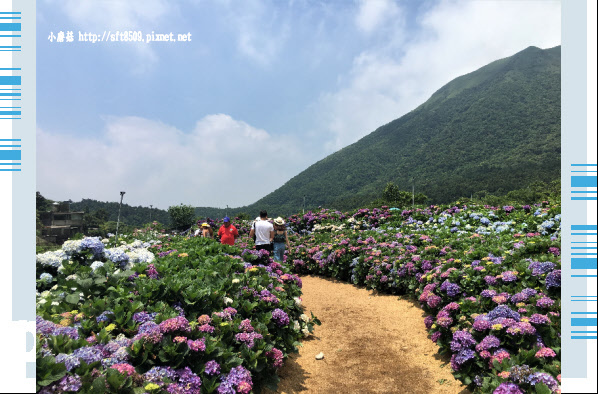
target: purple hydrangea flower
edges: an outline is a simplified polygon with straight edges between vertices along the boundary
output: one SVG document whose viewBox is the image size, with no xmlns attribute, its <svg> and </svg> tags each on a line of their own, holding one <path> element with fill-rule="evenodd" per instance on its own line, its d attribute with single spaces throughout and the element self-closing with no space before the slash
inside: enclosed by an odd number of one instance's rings
<svg viewBox="0 0 598 394">
<path fill-rule="evenodd" d="M 433 324 L 434 320 L 433 316 L 429 315 L 424 320 L 424 322 L 426 329 L 430 329 Z"/>
<path fill-rule="evenodd" d="M 90 364 L 97 361 L 101 361 L 106 355 L 101 345 L 97 345 L 93 346 L 87 346 L 76 349 L 73 351 L 72 355 L 84 361 L 85 363 Z"/>
<path fill-rule="evenodd" d="M 452 283 L 447 280 L 446 279 L 440 287 L 440 290 L 446 292 L 448 296 L 453 297 L 459 294 L 461 290 L 460 286 L 456 284 Z"/>
<path fill-rule="evenodd" d="M 217 390 L 219 394 L 234 394 L 243 390 L 243 392 L 250 392 L 252 385 L 252 381 L 250 372 L 242 366 L 238 366 L 230 370 L 229 374 L 221 376 L 221 383 Z M 248 388 L 249 386 L 249 391 L 244 391 Z"/>
<path fill-rule="evenodd" d="M 491 320 L 493 320 L 500 317 L 507 318 L 511 318 L 517 321 L 520 321 L 520 314 L 510 309 L 508 306 L 504 305 L 499 305 L 487 314 L 488 318 Z"/>
<path fill-rule="evenodd" d="M 264 337 L 260 334 L 255 332 L 246 333 L 248 332 L 241 332 L 243 333 L 238 333 L 235 335 L 235 339 L 239 342 L 245 343 L 249 349 L 253 348 L 254 344 L 254 341 L 258 339 L 262 339 Z"/>
<path fill-rule="evenodd" d="M 488 350 L 494 348 L 498 348 L 500 345 L 500 340 L 496 337 L 492 335 L 487 335 L 477 346 L 476 344 L 476 349 L 479 353 L 480 352 L 484 350 Z"/>
<path fill-rule="evenodd" d="M 64 363 L 67 370 L 67 371 L 71 371 L 74 368 L 78 367 L 80 364 L 79 358 L 72 354 L 70 354 L 61 353 L 56 356 L 56 359 L 55 359 L 57 363 Z"/>
<path fill-rule="evenodd" d="M 491 298 L 497 295 L 497 293 L 495 290 L 491 290 L 487 289 L 485 290 L 484 290 L 480 293 L 482 297 Z"/>
<path fill-rule="evenodd" d="M 139 312 L 134 314 L 133 317 L 133 321 L 137 322 L 141 324 L 149 321 L 153 321 L 153 320 L 157 315 L 157 313 L 153 313 L 149 314 L 147 312 L 143 311 L 144 312 Z"/>
<path fill-rule="evenodd" d="M 166 333 L 176 331 L 183 331 L 188 332 L 192 329 L 190 329 L 188 320 L 183 316 L 176 316 L 178 317 L 168 319 L 164 321 L 159 324 L 160 330 L 162 333 Z"/>
<path fill-rule="evenodd" d="M 187 340 L 187 344 L 190 350 L 197 352 L 198 351 L 205 351 L 206 349 L 206 341 L 205 337 L 197 340 Z"/>
<path fill-rule="evenodd" d="M 537 325 L 549 323 L 551 322 L 548 316 L 535 313 L 537 314 L 532 314 L 529 319 L 530 322 Z"/>
<path fill-rule="evenodd" d="M 427 298 L 427 304 L 430 308 L 434 309 L 439 305 L 442 300 L 441 297 L 433 294 Z"/>
<path fill-rule="evenodd" d="M 214 360 L 209 360 L 205 365 L 205 373 L 209 375 L 218 375 L 220 372 L 220 365 Z"/>
<path fill-rule="evenodd" d="M 494 390 L 493 394 L 522 394 L 524 393 L 518 385 L 514 383 L 510 382 L 503 382 Z"/>
<path fill-rule="evenodd" d="M 239 326 L 239 329 L 245 332 L 253 332 L 254 330 L 254 329 L 251 324 L 251 321 L 248 319 L 242 320 Z"/>
<path fill-rule="evenodd" d="M 543 308 L 548 308 L 553 305 L 555 301 L 550 298 L 545 296 L 541 298 L 537 301 L 536 306 Z"/>
<path fill-rule="evenodd" d="M 152 383 L 161 383 L 165 377 L 171 380 L 175 380 L 176 376 L 176 372 L 169 367 L 155 366 L 157 367 L 153 367 L 148 371 L 144 375 L 145 380 Z"/>
<path fill-rule="evenodd" d="M 547 275 L 546 280 L 546 289 L 550 289 L 552 287 L 557 287 L 555 288 L 561 287 L 561 270 L 559 269 L 553 271 Z"/>
<path fill-rule="evenodd" d="M 289 319 L 288 315 L 282 310 L 278 308 L 272 312 L 272 319 L 276 322 L 278 326 L 284 326 L 288 325 L 290 320 Z"/>
<path fill-rule="evenodd" d="M 539 276 L 543 274 L 545 274 L 553 270 L 555 266 L 555 264 L 551 262 L 531 262 L 528 266 L 529 269 L 532 270 L 532 275 L 535 276 Z"/>
<path fill-rule="evenodd" d="M 547 386 L 553 391 L 554 391 L 558 388 L 558 384 L 557 380 L 550 375 L 546 373 L 542 372 L 536 372 L 531 374 L 526 378 L 526 382 L 534 386 L 539 383 L 543 383 Z"/>
<path fill-rule="evenodd" d="M 505 282 L 512 282 L 517 280 L 517 275 L 512 271 L 506 271 L 501 274 L 502 276 L 502 280 Z"/>
<path fill-rule="evenodd" d="M 471 349 L 463 349 L 457 353 L 452 355 L 451 360 L 451 366 L 454 371 L 458 371 L 465 362 L 474 358 L 475 356 L 475 351 Z"/>
<path fill-rule="evenodd" d="M 472 335 L 468 331 L 460 330 L 453 333 L 453 339 L 450 344 L 451 350 L 454 352 L 458 352 L 464 349 L 469 348 L 476 345 L 476 342 Z"/>
</svg>

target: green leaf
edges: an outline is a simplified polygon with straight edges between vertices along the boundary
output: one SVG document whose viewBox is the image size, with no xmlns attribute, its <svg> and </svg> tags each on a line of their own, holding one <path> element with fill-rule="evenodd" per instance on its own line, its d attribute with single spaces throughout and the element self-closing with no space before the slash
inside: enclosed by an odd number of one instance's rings
<svg viewBox="0 0 598 394">
<path fill-rule="evenodd" d="M 536 393 L 541 394 L 550 394 L 553 392 L 543 383 L 537 383 L 535 386 Z"/>
<path fill-rule="evenodd" d="M 67 302 L 71 304 L 78 304 L 80 298 L 79 294 L 70 294 L 65 297 L 66 302 Z"/>
</svg>

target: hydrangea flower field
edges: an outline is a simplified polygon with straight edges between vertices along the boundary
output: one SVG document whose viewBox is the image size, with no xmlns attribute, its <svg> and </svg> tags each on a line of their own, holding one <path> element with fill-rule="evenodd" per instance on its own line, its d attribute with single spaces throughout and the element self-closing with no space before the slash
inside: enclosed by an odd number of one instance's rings
<svg viewBox="0 0 598 394">
<path fill-rule="evenodd" d="M 310 273 L 333 277 L 382 292 L 402 295 L 415 298 L 428 315 L 422 322 L 442 354 L 450 355 L 450 365 L 455 376 L 474 391 L 487 393 L 560 392 L 560 206 L 545 202 L 534 206 L 513 207 L 467 206 L 461 205 L 397 211 L 386 209 L 362 209 L 350 214 L 325 210 L 291 218 L 292 228 L 300 235 L 286 260 L 297 273 Z"/>
<path fill-rule="evenodd" d="M 305 315 L 301 307 L 301 279 L 266 255 L 220 244 L 212 240 L 174 236 L 150 231 L 120 238 L 117 246 L 114 239 L 87 238 L 67 241 L 59 251 L 37 255 L 37 390 L 41 393 L 62 392 L 201 393 L 249 393 L 253 388 L 275 384 L 278 379 L 276 372 L 289 352 L 296 352 L 297 341 L 311 333 L 318 318 Z"/>
<path fill-rule="evenodd" d="M 276 374 L 286 358 L 319 323 L 317 317 L 306 315 L 301 304 L 301 273 L 332 277 L 382 292 L 415 299 L 428 315 L 421 322 L 447 359 L 455 375 L 473 391 L 487 393 L 560 393 L 560 205 L 544 202 L 536 205 L 495 207 L 469 205 L 433 206 L 402 211 L 385 207 L 345 213 L 326 210 L 288 217 L 291 246 L 282 265 L 271 260 L 267 254 L 249 249 L 251 242 L 245 233 L 250 224 L 235 223 L 244 235 L 234 247 L 201 238 L 167 235 L 150 228 L 115 239 L 88 238 L 67 241 L 60 250 L 37 255 L 37 392 L 228 393 L 258 391 L 265 386 L 274 387 L 278 379 Z"/>
</svg>

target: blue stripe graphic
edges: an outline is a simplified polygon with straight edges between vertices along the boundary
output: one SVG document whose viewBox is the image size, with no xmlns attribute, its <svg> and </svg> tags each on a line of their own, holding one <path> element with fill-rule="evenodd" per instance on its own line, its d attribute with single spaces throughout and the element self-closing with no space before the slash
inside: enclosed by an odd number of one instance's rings
<svg viewBox="0 0 598 394">
<path fill-rule="evenodd" d="M 574 269 L 597 269 L 597 258 L 572 258 L 571 261 L 571 268 Z"/>
<path fill-rule="evenodd" d="M 596 225 L 571 225 L 571 230 L 598 230 L 598 226 Z"/>
<path fill-rule="evenodd" d="M 597 176 L 572 176 L 571 179 L 571 187 L 597 187 Z"/>
<path fill-rule="evenodd" d="M 21 160 L 21 150 L 0 150 L 0 160 Z"/>
<path fill-rule="evenodd" d="M 0 31 L 21 31 L 21 23 L 0 23 Z"/>
<path fill-rule="evenodd" d="M 597 318 L 572 318 L 571 321 L 571 325 L 574 326 L 597 326 Z"/>
<path fill-rule="evenodd" d="M 0 85 L 21 85 L 21 76 L 0 76 Z"/>
</svg>

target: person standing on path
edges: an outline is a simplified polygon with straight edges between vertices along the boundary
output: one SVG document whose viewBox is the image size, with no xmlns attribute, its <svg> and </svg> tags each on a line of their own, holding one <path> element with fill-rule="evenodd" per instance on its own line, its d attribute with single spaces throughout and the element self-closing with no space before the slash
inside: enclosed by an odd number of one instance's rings
<svg viewBox="0 0 598 394">
<path fill-rule="evenodd" d="M 222 244 L 234 245 L 235 240 L 239 235 L 239 234 L 235 226 L 230 223 L 230 219 L 228 216 L 223 218 L 223 224 L 218 231 L 218 235 Z"/>
<path fill-rule="evenodd" d="M 272 254 L 272 244 L 274 236 L 274 228 L 272 224 L 268 220 L 267 211 L 263 210 L 260 213 L 260 220 L 256 222 L 250 232 L 250 237 L 256 236 L 255 242 L 256 250 L 266 250 Z"/>
<path fill-rule="evenodd" d="M 283 262 L 285 249 L 285 243 L 288 250 L 290 246 L 288 239 L 287 233 L 284 220 L 280 217 L 277 217 L 274 221 L 274 233 L 273 242 L 274 260 L 279 262 Z"/>
</svg>

